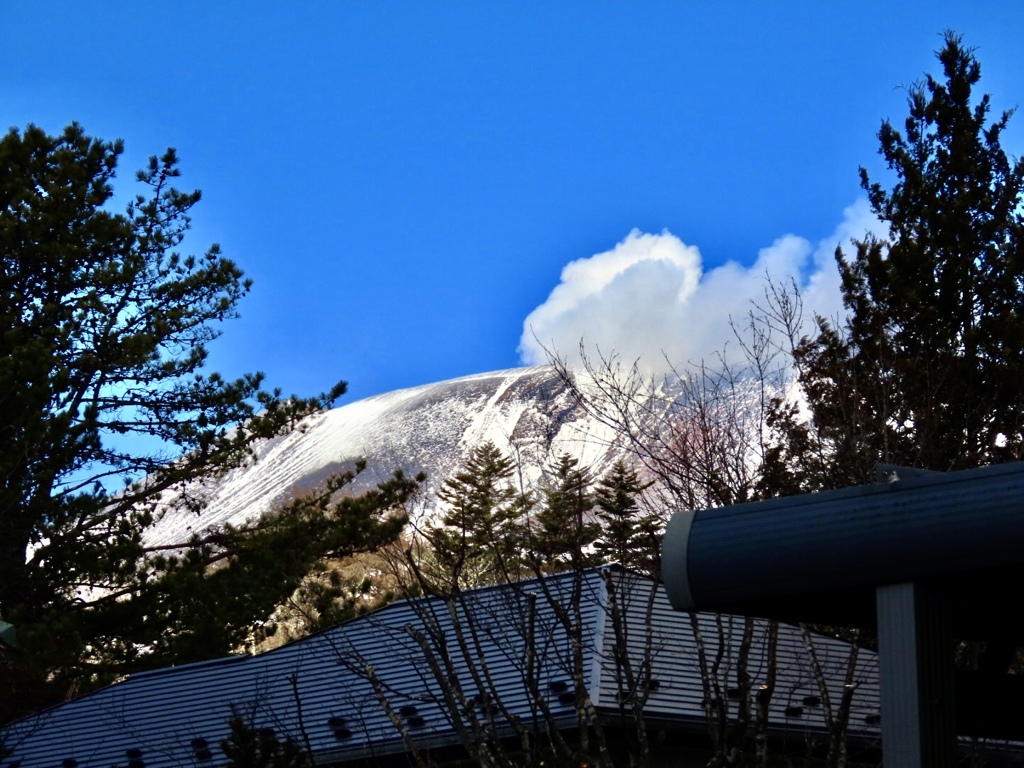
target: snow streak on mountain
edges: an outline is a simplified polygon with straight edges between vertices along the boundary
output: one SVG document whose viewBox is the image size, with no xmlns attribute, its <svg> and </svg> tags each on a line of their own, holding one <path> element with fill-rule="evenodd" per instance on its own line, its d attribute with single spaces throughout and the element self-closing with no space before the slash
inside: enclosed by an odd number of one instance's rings
<svg viewBox="0 0 1024 768">
<path fill-rule="evenodd" d="M 305 491 L 309 491 L 331 473 L 350 468 L 359 457 L 367 460 L 367 467 L 351 488 L 355 493 L 375 485 L 399 468 L 412 475 L 424 471 L 428 477 L 422 501 L 425 510 L 432 509 L 435 491 L 452 472 L 457 471 L 473 446 L 489 440 L 519 461 L 527 484 L 536 481 L 550 460 L 567 451 L 599 474 L 618 454 L 609 430 L 582 412 L 552 369 L 543 366 L 488 373 L 392 392 L 327 411 L 310 419 L 304 429 L 265 443 L 253 465 L 231 472 L 207 489 L 208 508 L 200 515 L 179 510 L 169 511 L 147 537 L 151 544 L 182 543 L 192 531 L 226 523 L 240 524 Z"/>
</svg>

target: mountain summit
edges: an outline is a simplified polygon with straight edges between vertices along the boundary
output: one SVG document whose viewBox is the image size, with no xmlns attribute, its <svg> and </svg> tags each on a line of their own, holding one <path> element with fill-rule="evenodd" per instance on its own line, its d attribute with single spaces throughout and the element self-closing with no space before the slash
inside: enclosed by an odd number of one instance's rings
<svg viewBox="0 0 1024 768">
<path fill-rule="evenodd" d="M 147 537 L 153 545 L 184 541 L 192 531 L 226 523 L 240 524 L 303 492 L 313 489 L 331 473 L 351 468 L 358 458 L 368 463 L 351 487 L 355 493 L 375 485 L 400 468 L 408 474 L 426 472 L 423 506 L 428 511 L 433 507 L 436 491 L 447 477 L 459 469 L 472 447 L 489 440 L 518 461 L 526 484 L 537 480 L 550 459 L 567 452 L 599 473 L 619 455 L 610 430 L 586 414 L 551 367 L 532 367 L 479 374 L 379 395 L 318 414 L 307 421 L 303 428 L 260 446 L 255 463 L 233 471 L 205 489 L 207 508 L 200 516 L 181 510 L 170 510 Z"/>
</svg>

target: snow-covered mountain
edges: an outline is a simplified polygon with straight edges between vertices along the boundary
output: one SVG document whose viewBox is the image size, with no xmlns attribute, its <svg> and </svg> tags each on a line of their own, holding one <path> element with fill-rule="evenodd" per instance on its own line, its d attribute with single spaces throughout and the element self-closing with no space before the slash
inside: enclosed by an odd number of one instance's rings
<svg viewBox="0 0 1024 768">
<path fill-rule="evenodd" d="M 253 465 L 232 472 L 207 489 L 208 506 L 201 516 L 182 511 L 169 511 L 149 534 L 151 544 L 182 542 L 191 531 L 227 522 L 241 523 L 298 494 L 313 488 L 332 472 L 351 467 L 356 459 L 365 458 L 367 466 L 352 488 L 357 492 L 389 477 L 397 467 L 411 474 L 425 472 L 428 478 L 421 503 L 429 511 L 436 491 L 444 479 L 459 468 L 471 449 L 487 439 L 519 460 L 527 483 L 538 478 L 543 468 L 553 457 L 568 452 L 599 473 L 618 456 L 611 432 L 576 405 L 555 372 L 546 366 L 480 374 L 388 393 L 329 410 L 310 419 L 304 429 L 265 443 Z"/>
</svg>

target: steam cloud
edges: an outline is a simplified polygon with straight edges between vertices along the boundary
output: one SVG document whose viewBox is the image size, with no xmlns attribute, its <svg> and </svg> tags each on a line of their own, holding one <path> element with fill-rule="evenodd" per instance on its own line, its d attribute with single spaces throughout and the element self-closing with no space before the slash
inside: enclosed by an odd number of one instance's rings
<svg viewBox="0 0 1024 768">
<path fill-rule="evenodd" d="M 756 261 L 748 267 L 732 261 L 705 272 L 698 247 L 686 244 L 672 233 L 651 234 L 633 230 L 614 249 L 568 263 L 562 270 L 561 280 L 547 299 L 526 317 L 518 351 L 524 365 L 547 363 L 549 351 L 572 363 L 578 361 L 581 341 L 589 354 L 617 355 L 625 364 L 637 361 L 650 372 L 664 370 L 669 363 L 682 366 L 712 359 L 728 345 L 736 346 L 730 319 L 742 324 L 755 303 L 763 304 L 768 277 L 781 284 L 794 280 L 803 294 L 805 316 L 839 317 L 842 307 L 834 255 L 837 244 L 847 248 L 852 238 L 862 238 L 868 230 L 882 235 L 881 226 L 864 199 L 845 209 L 842 221 L 833 234 L 814 245 L 802 237 L 787 234 L 759 252 Z"/>
</svg>

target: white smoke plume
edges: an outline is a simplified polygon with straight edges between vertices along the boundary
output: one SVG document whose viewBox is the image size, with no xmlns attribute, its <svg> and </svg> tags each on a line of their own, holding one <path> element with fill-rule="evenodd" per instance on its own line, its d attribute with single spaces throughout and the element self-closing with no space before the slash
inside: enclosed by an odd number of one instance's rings
<svg viewBox="0 0 1024 768">
<path fill-rule="evenodd" d="M 750 267 L 732 261 L 704 272 L 700 251 L 669 232 L 653 234 L 633 230 L 614 249 L 568 263 L 550 296 L 526 318 L 518 350 L 523 364 L 544 364 L 552 353 L 572 363 L 578 360 L 581 341 L 590 355 L 615 355 L 626 364 L 636 361 L 650 371 L 664 371 L 668 361 L 678 366 L 712 360 L 736 339 L 729 321 L 742 325 L 755 303 L 764 305 L 768 278 L 779 284 L 795 281 L 802 293 L 806 316 L 838 317 L 842 310 L 834 252 L 839 244 L 849 253 L 851 238 L 862 238 L 868 230 L 882 235 L 881 225 L 871 213 L 865 199 L 845 209 L 842 221 L 833 234 L 815 244 L 802 237 L 787 234 L 759 252 Z"/>
</svg>

